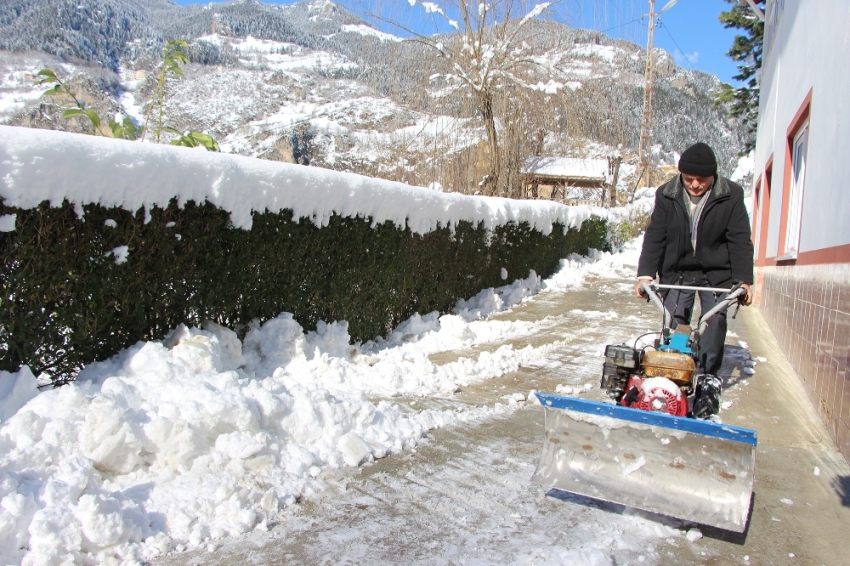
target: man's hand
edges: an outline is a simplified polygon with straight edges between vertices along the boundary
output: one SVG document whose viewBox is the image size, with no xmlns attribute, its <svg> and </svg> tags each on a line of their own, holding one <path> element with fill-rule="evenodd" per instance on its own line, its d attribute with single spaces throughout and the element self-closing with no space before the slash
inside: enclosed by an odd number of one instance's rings
<svg viewBox="0 0 850 566">
<path fill-rule="evenodd" d="M 648 278 L 640 278 L 636 284 L 634 289 L 636 297 L 640 299 L 646 299 L 647 297 L 646 293 L 643 288 L 643 283 L 649 283 L 653 280 L 647 277 Z"/>
<path fill-rule="evenodd" d="M 742 298 L 741 305 L 748 306 L 752 304 L 753 297 L 753 293 L 750 285 L 745 283 L 740 286 L 745 290 L 745 294 Z"/>
</svg>

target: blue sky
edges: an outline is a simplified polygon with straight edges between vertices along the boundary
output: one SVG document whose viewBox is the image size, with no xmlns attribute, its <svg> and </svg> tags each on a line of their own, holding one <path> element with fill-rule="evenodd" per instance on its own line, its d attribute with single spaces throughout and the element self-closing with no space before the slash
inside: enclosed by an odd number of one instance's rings
<svg viewBox="0 0 850 566">
<path fill-rule="evenodd" d="M 718 21 L 718 14 L 732 6 L 724 0 L 678 0 L 677 4 L 661 16 L 661 25 L 655 31 L 655 45 L 669 51 L 681 66 L 715 74 L 723 81 L 733 83 L 732 76 L 737 73 L 736 64 L 724 55 L 731 46 L 737 30 L 726 30 Z M 628 40 L 645 47 L 647 36 L 645 15 L 648 11 L 648 0 L 562 0 L 557 9 L 557 20 L 572 26 L 598 30 L 610 36 Z M 407 0 L 336 0 L 360 16 L 372 11 L 389 14 L 392 19 L 406 22 L 418 32 L 426 34 L 436 32 L 433 16 L 426 17 L 421 7 L 410 8 Z M 386 24 L 376 23 L 376 27 L 388 32 L 403 35 L 400 31 Z M 210 1 L 176 0 L 177 4 L 201 3 L 206 5 Z M 656 11 L 665 5 L 668 0 L 656 0 Z M 292 1 L 263 0 L 267 3 L 288 4 Z M 439 4 L 441 0 L 429 0 Z"/>
</svg>

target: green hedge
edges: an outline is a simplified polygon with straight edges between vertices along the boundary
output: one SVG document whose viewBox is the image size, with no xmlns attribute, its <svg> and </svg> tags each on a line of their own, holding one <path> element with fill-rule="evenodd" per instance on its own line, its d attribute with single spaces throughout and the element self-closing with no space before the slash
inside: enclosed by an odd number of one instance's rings
<svg viewBox="0 0 850 566">
<path fill-rule="evenodd" d="M 293 220 L 291 212 L 254 214 L 252 230 L 234 229 L 227 212 L 208 203 L 171 203 L 167 208 L 151 210 L 146 223 L 145 213 L 86 204 L 82 220 L 69 202 L 54 208 L 45 203 L 28 210 L 7 207 L 0 200 L 0 215 L 17 214 L 15 231 L 0 234 L 3 261 L 0 318 L 0 369 L 12 371 L 27 363 L 35 373 L 48 372 L 61 382 L 71 378 L 88 362 L 105 359 L 140 340 L 159 339 L 178 324 L 197 325 L 210 320 L 242 332 L 252 320 L 266 321 L 287 310 L 307 329 L 314 329 L 318 321 L 348 320 L 351 338 L 362 341 L 382 336 L 416 312 L 449 312 L 458 299 L 472 296 L 482 289 L 502 285 L 501 268 L 507 269 L 511 279 L 527 276 L 530 269 L 545 277 L 556 271 L 560 257 L 607 247 L 605 221 L 596 217 L 585 222 L 579 231 L 558 226 L 547 236 L 523 224 L 509 224 L 490 233 L 482 227 L 463 222 L 452 232 L 445 227 L 421 236 L 387 222 L 373 227 L 368 219 L 333 216 L 327 227 L 319 228 L 307 219 Z M 112 249 L 129 245 L 128 261 L 117 265 Z"/>
</svg>

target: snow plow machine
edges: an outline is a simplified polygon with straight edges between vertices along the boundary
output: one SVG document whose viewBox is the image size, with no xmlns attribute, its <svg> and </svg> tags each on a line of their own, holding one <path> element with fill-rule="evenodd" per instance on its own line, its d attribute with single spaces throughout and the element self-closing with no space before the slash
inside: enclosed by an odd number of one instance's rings
<svg viewBox="0 0 850 566">
<path fill-rule="evenodd" d="M 672 285 L 653 285 L 644 283 L 644 292 L 663 312 L 663 326 L 653 344 L 639 349 L 637 339 L 633 347 L 625 344 L 606 346 L 601 385 L 613 400 L 613 404 L 542 393 L 536 393 L 545 411 L 544 443 L 541 458 L 532 480 L 546 487 L 740 533 L 746 530 L 752 496 L 757 438 L 755 431 L 689 417 L 689 400 L 696 388 L 696 354 L 699 338 L 712 317 L 739 301 L 745 291 L 739 287 L 730 289 L 711 289 Z M 727 295 L 715 308 L 703 314 L 695 331 L 683 324 L 677 327 L 659 295 L 662 288 L 721 292 Z"/>
</svg>

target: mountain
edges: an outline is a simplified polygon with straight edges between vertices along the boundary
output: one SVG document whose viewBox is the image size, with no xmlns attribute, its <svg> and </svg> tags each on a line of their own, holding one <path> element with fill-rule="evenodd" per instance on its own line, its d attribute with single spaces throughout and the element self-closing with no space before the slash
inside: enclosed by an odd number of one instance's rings
<svg viewBox="0 0 850 566">
<path fill-rule="evenodd" d="M 33 86 L 33 77 L 40 68 L 51 67 L 84 100 L 103 116 L 121 114 L 142 122 L 155 95 L 156 75 L 166 39 L 188 39 L 190 63 L 184 67 L 185 79 L 168 82 L 164 99 L 164 123 L 178 129 L 206 131 L 218 139 L 224 151 L 351 171 L 423 185 L 437 183 L 448 190 L 474 191 L 482 177 L 487 158 L 482 125 L 467 91 L 445 81 L 449 67 L 423 44 L 384 34 L 329 0 L 313 0 L 285 6 L 248 1 L 182 7 L 165 0 L 8 0 L 0 9 L 0 123 L 85 132 L 86 122 L 61 120 L 62 101 L 39 98 L 42 88 Z M 633 183 L 641 121 L 644 50 L 635 44 L 549 21 L 536 21 L 525 28 L 521 39 L 556 77 L 540 77 L 555 80 L 562 88 L 506 91 L 498 102 L 501 139 L 517 164 L 527 155 L 604 156 L 616 150 L 623 154 L 622 187 Z M 674 166 L 676 153 L 697 140 L 711 144 L 725 174 L 733 172 L 742 143 L 743 128 L 711 103 L 720 81 L 711 75 L 677 67 L 667 52 L 656 50 L 653 141 L 656 161 Z"/>
</svg>

